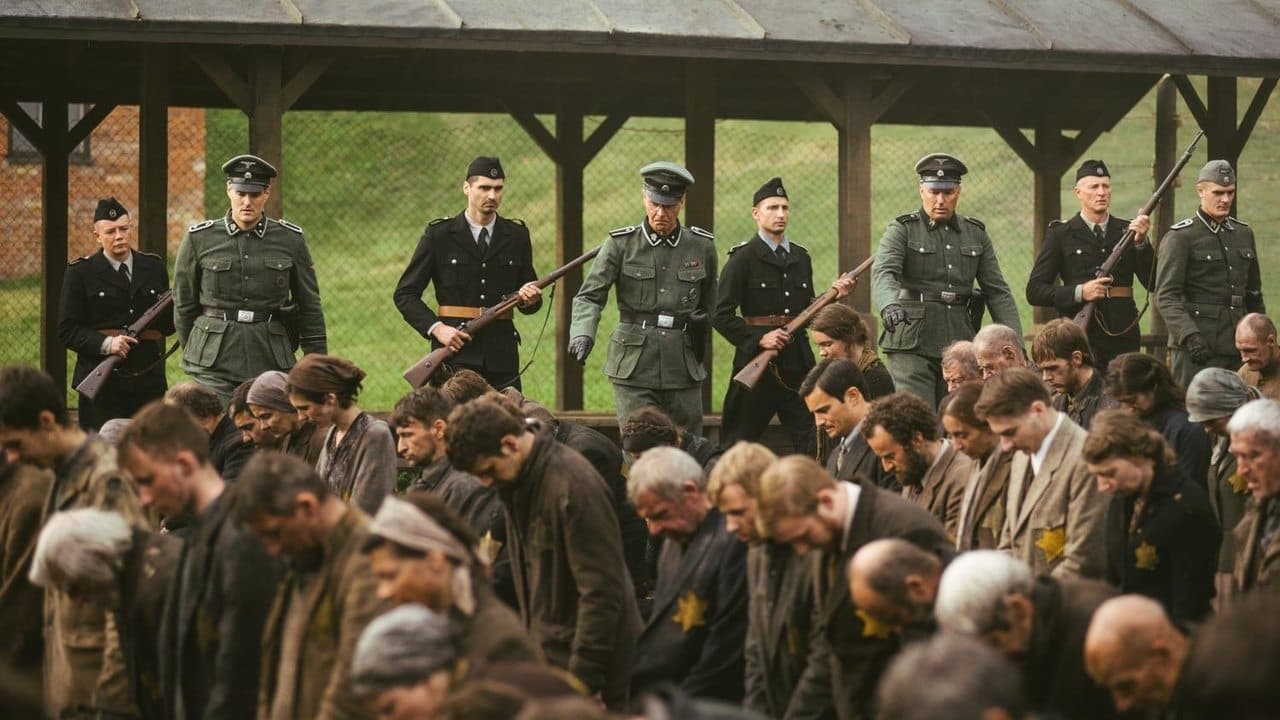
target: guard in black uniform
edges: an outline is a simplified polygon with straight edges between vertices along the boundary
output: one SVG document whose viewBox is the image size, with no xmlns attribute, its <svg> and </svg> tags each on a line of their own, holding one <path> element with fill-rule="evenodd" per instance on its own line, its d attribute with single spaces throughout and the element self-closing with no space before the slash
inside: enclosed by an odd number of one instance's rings
<svg viewBox="0 0 1280 720">
<path fill-rule="evenodd" d="M 1150 290 L 1154 255 L 1146 236 L 1150 222 L 1145 214 L 1130 221 L 1110 215 L 1111 187 L 1109 171 L 1102 160 L 1086 160 L 1077 171 L 1074 191 L 1081 204 L 1081 211 L 1065 222 L 1055 220 L 1048 226 L 1043 245 L 1029 276 L 1026 292 L 1027 301 L 1034 306 L 1056 308 L 1061 317 L 1073 318 L 1088 300 L 1096 301 L 1096 314 L 1088 329 L 1089 344 L 1094 356 L 1094 365 L 1104 373 L 1111 359 L 1121 354 L 1140 350 L 1141 335 L 1133 290 L 1134 277 Z M 1107 279 L 1094 277 L 1125 232 L 1131 228 L 1135 230 L 1135 238 Z"/>
<path fill-rule="evenodd" d="M 790 240 L 785 233 L 789 220 L 789 198 L 781 178 L 775 176 L 754 193 L 752 215 L 758 227 L 756 236 L 731 248 L 720 278 L 718 299 L 713 321 L 715 329 L 736 348 L 733 365 L 735 375 L 764 349 L 780 349 L 778 354 L 755 388 L 750 391 L 731 381 L 725 396 L 722 427 L 723 447 L 728 447 L 738 440 L 755 441 L 761 436 L 775 413 L 790 437 L 795 452 L 813 456 L 815 438 L 813 418 L 796 390 L 815 361 L 806 336 L 789 337 L 783 327 L 814 300 L 812 261 L 806 249 Z M 850 283 L 843 283 L 842 293 L 847 295 Z"/>
<path fill-rule="evenodd" d="M 99 200 L 94 213 L 94 235 L 103 250 L 72 261 L 65 272 L 59 308 L 59 336 L 66 347 L 78 354 L 71 383 L 77 385 L 112 353 L 123 357 L 94 401 L 81 394 L 79 405 L 79 425 L 86 430 L 96 430 L 109 419 L 130 417 L 145 404 L 163 396 L 167 388 L 164 363 L 164 337 L 175 332 L 172 310 L 164 313 L 135 340 L 120 332 L 148 310 L 169 287 L 165 263 L 160 257 L 131 249 L 133 226 L 127 210 L 114 198 Z"/>
<path fill-rule="evenodd" d="M 524 315 L 536 312 L 541 307 L 541 292 L 536 283 L 529 232 L 522 221 L 497 215 L 506 177 L 497 157 L 478 157 L 469 165 L 462 189 L 468 200 L 467 209 L 455 216 L 430 221 L 394 292 L 394 302 L 407 323 L 432 342 L 432 349 L 447 345 L 461 350 L 449 361 L 454 368 L 470 368 L 481 374 L 496 389 L 520 386 L 519 335 L 510 317 L 496 321 L 472 336 L 458 327 L 514 292 L 521 297 L 519 308 Z M 428 284 L 434 285 L 438 308 L 433 311 L 421 298 Z"/>
</svg>

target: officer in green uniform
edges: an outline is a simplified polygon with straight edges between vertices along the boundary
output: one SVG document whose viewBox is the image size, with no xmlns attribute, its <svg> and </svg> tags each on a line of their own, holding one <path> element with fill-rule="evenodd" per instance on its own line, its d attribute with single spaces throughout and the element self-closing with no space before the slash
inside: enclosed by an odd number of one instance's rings
<svg viewBox="0 0 1280 720">
<path fill-rule="evenodd" d="M 716 299 L 717 260 L 713 234 L 696 227 L 681 227 L 678 217 L 684 204 L 686 188 L 695 182 L 687 169 L 670 162 L 655 162 L 640 169 L 646 217 L 640 225 L 611 230 L 573 302 L 568 353 L 583 363 L 591 351 L 610 287 L 616 284 L 620 320 L 610 340 L 604 371 L 613 384 L 619 424 L 636 408 L 656 404 L 689 434 L 701 435 L 703 410 L 700 385 L 708 375 L 700 360 Z"/>
<path fill-rule="evenodd" d="M 1211 160 L 1201 169 L 1196 187 L 1200 205 L 1195 215 L 1173 225 L 1159 244 L 1154 295 L 1154 304 L 1166 322 L 1172 369 L 1175 379 L 1185 388 L 1198 371 L 1207 367 L 1238 368 L 1241 362 L 1234 343 L 1236 324 L 1249 312 L 1265 313 L 1256 245 L 1252 229 L 1246 223 L 1229 216 L 1236 192 L 1236 174 L 1226 160 Z"/>
<path fill-rule="evenodd" d="M 306 353 L 327 352 L 325 325 L 315 270 L 301 228 L 286 221 L 266 217 L 264 210 L 276 169 L 255 155 L 236 156 L 223 165 L 231 207 L 226 215 L 190 226 L 177 251 L 173 287 L 176 330 L 183 350 L 181 367 L 195 380 L 215 390 L 226 401 L 235 386 L 268 370 L 287 370 L 294 365 L 296 344 Z"/>
<path fill-rule="evenodd" d="M 993 323 L 1003 324 L 1022 334 L 1019 314 L 1012 294 L 1003 276 L 991 242 L 981 221 L 956 213 L 966 166 L 952 155 L 937 153 L 926 156 L 916 164 L 922 209 L 898 217 L 888 225 L 879 245 L 872 271 L 872 301 L 879 309 L 884 328 L 880 341 L 897 389 L 915 393 L 934 406 L 947 393 L 940 362 L 943 348 L 955 341 L 972 339 L 981 320 L 981 302 L 987 303 Z M 982 293 L 974 293 L 975 279 Z"/>
</svg>

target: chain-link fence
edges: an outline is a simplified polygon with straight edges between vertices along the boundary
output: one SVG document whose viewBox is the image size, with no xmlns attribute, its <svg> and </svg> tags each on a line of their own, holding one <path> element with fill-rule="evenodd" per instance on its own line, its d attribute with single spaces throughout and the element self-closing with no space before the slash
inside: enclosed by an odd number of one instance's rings
<svg viewBox="0 0 1280 720">
<path fill-rule="evenodd" d="M 499 154 L 508 177 L 501 213 L 523 219 L 531 230 L 537 272 L 547 274 L 555 264 L 555 167 L 513 118 L 497 115 L 295 112 L 285 115 L 283 173 L 284 217 L 304 227 L 316 263 L 328 324 L 331 352 L 349 357 L 368 372 L 361 405 L 386 410 L 407 387 L 399 374 L 429 348 L 403 321 L 391 301 L 393 289 L 428 220 L 463 210 L 462 180 L 468 161 L 477 154 Z M 920 157 L 935 150 L 955 153 L 969 165 L 960 211 L 984 220 L 1029 329 L 1033 319 L 1022 293 L 1032 262 L 1033 174 L 994 131 L 981 128 L 878 126 L 872 132 L 872 250 L 888 220 L 919 207 L 913 166 Z M 786 180 L 793 211 L 790 237 L 812 252 L 818 287 L 836 275 L 838 136 L 828 124 L 720 120 L 717 125 L 715 233 L 722 252 L 754 234 L 749 198 L 760 183 L 777 174 Z M 18 133 L 3 126 L 0 196 L 7 239 L 0 256 L 0 362 L 39 361 L 39 160 L 12 148 Z M 228 157 L 247 151 L 248 124 L 238 110 L 174 110 L 170 114 L 169 244 L 171 256 L 186 224 L 225 213 L 227 202 L 219 167 Z M 643 216 L 637 169 L 651 160 L 684 158 L 683 121 L 636 118 L 629 120 L 586 168 L 585 179 L 585 248 L 595 247 L 611 228 L 638 223 Z M 69 258 L 95 251 L 89 223 L 95 199 L 114 193 L 129 208 L 137 208 L 137 108 L 121 107 L 114 112 L 87 140 L 87 154 L 72 165 Z M 1280 221 L 1280 209 L 1264 200 L 1280 190 L 1280 173 L 1270 161 L 1279 146 L 1280 107 L 1273 103 L 1262 117 L 1241 160 L 1241 213 L 1257 232 L 1267 295 L 1280 293 L 1280 247 L 1267 241 L 1267 228 Z M 1115 213 L 1129 216 L 1150 194 L 1155 117 L 1153 92 L 1086 153 L 1106 160 L 1113 173 Z M 533 361 L 523 379 L 527 393 L 543 401 L 554 399 L 554 322 L 548 302 L 541 314 L 517 317 L 524 361 Z M 587 410 L 609 410 L 613 395 L 602 372 L 604 350 L 593 354 L 585 369 Z M 718 337 L 714 351 L 713 409 L 718 410 L 730 376 L 732 349 Z M 1185 173 L 1176 200 L 1179 217 L 1195 209 L 1194 172 L 1205 160 L 1204 145 Z M 1063 215 L 1077 210 L 1069 172 L 1063 183 Z M 611 331 L 617 315 L 610 307 L 599 331 L 602 339 Z M 1240 91 L 1241 112 L 1251 98 L 1253 83 L 1243 82 Z M 169 361 L 170 381 L 183 379 L 176 360 Z M 1184 144 L 1192 134 L 1185 121 L 1178 140 Z M 587 118 L 587 135 L 603 120 Z"/>
</svg>

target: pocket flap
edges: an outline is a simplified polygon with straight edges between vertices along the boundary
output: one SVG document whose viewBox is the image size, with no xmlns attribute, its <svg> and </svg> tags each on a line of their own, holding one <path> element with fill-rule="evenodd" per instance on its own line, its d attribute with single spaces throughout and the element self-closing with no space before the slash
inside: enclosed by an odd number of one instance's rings
<svg viewBox="0 0 1280 720">
<path fill-rule="evenodd" d="M 1193 317 L 1200 318 L 1218 318 L 1221 314 L 1223 307 L 1216 304 L 1211 304 L 1189 303 L 1187 306 L 1188 313 Z"/>
<path fill-rule="evenodd" d="M 959 249 L 962 255 L 973 257 L 978 257 L 983 254 L 983 250 L 981 246 L 963 246 Z"/>
<path fill-rule="evenodd" d="M 656 275 L 656 271 L 653 267 L 636 264 L 624 264 L 623 274 L 629 277 L 640 279 L 653 279 Z"/>
<path fill-rule="evenodd" d="M 443 262 L 447 265 L 465 265 L 470 264 L 471 260 L 469 255 L 462 253 L 452 253 Z"/>
<path fill-rule="evenodd" d="M 1191 256 L 1194 260 L 1201 261 L 1221 261 L 1223 257 L 1221 249 L 1213 247 L 1205 247 L 1192 249 Z"/>
<path fill-rule="evenodd" d="M 1254 248 L 1241 248 L 1239 251 L 1241 256 L 1247 260 L 1254 260 L 1258 257 Z"/>
<path fill-rule="evenodd" d="M 192 325 L 206 334 L 220 334 L 225 333 L 229 321 L 219 318 L 204 316 L 198 316 Z"/>
<path fill-rule="evenodd" d="M 930 243 L 926 241 L 912 239 L 908 243 L 908 252 L 915 254 L 931 254 L 936 252 L 936 248 Z"/>
<path fill-rule="evenodd" d="M 281 271 L 287 270 L 293 266 L 293 262 L 292 259 L 286 258 L 268 258 L 264 260 L 264 266 L 269 269 L 273 269 Z"/>
<path fill-rule="evenodd" d="M 706 277 L 706 269 L 701 266 L 696 268 L 689 268 L 678 270 L 677 275 L 678 279 L 682 281 L 694 282 L 702 280 Z"/>
<path fill-rule="evenodd" d="M 748 289 L 758 289 L 762 288 L 767 289 L 777 288 L 780 284 L 777 279 L 769 278 L 753 278 L 748 283 Z"/>
<path fill-rule="evenodd" d="M 200 265 L 202 269 L 214 272 L 223 272 L 231 269 L 232 261 L 229 259 L 205 259 L 200 261 Z"/>
<path fill-rule="evenodd" d="M 635 330 L 628 328 L 619 327 L 613 332 L 612 341 L 625 346 L 642 346 L 645 342 L 645 335 L 643 331 Z"/>
</svg>

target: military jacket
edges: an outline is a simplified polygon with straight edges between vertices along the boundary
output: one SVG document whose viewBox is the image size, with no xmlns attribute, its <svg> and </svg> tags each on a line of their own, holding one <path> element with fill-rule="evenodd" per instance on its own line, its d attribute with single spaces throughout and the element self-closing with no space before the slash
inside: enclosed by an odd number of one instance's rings
<svg viewBox="0 0 1280 720">
<path fill-rule="evenodd" d="M 1246 223 L 1229 217 L 1220 226 L 1198 210 L 1196 215 L 1173 225 L 1159 244 L 1154 303 L 1168 327 L 1168 347 L 1182 347 L 1187 337 L 1198 332 L 1212 352 L 1219 355 L 1237 355 L 1234 342 L 1236 324 L 1249 312 L 1265 312 L 1257 251 L 1253 231 Z"/>
<path fill-rule="evenodd" d="M 603 372 L 616 384 L 659 389 L 677 389 L 698 386 L 706 377 L 706 371 L 696 357 L 690 333 L 681 329 L 691 314 L 701 310 L 709 323 L 716 303 L 717 259 L 712 234 L 698 228 L 678 227 L 671 239 L 660 239 L 641 225 L 612 230 L 602 247 L 573 302 L 570 337 L 584 336 L 595 337 L 610 287 L 615 286 L 621 318 L 637 313 L 673 315 L 677 327 L 665 328 L 649 323 L 619 321 L 611 338 Z"/>
<path fill-rule="evenodd" d="M 428 224 L 394 292 L 394 301 L 405 321 L 436 348 L 440 346 L 428 332 L 437 321 L 456 327 L 466 319 L 440 317 L 421 297 L 429 284 L 434 286 L 437 305 L 490 307 L 516 291 L 526 283 L 538 280 L 532 259 L 530 233 L 522 221 L 497 216 L 487 251 L 482 256 L 464 212 L 450 218 L 439 218 Z M 497 320 L 475 334 L 451 361 L 460 365 L 482 367 L 497 373 L 513 374 L 519 370 L 518 346 L 520 338 L 511 320 Z M 541 300 L 527 307 L 516 306 L 523 314 L 535 313 L 541 306 Z"/>
<path fill-rule="evenodd" d="M 327 352 L 325 322 L 314 265 L 301 228 L 286 221 L 263 217 L 255 227 L 243 231 L 228 215 L 190 226 L 179 247 L 174 270 L 174 300 L 176 332 L 183 346 L 182 367 L 200 380 L 213 368 L 232 387 L 267 370 L 288 370 L 294 363 L 294 352 L 279 310 L 290 303 L 297 305 L 297 326 L 303 353 Z M 238 311 L 268 314 L 272 318 L 265 322 L 237 322 Z M 226 311 L 227 319 L 203 315 L 205 307 Z"/>
<path fill-rule="evenodd" d="M 1104 240 L 1100 243 L 1082 216 L 1078 213 L 1065 222 L 1053 221 L 1045 232 L 1044 243 L 1031 271 L 1026 288 L 1026 300 L 1034 306 L 1055 308 L 1061 317 L 1073 317 L 1084 306 L 1074 298 L 1076 287 L 1094 279 L 1097 273 L 1128 228 L 1130 220 L 1110 216 L 1105 228 Z M 1151 275 L 1154 253 L 1149 242 L 1139 247 L 1130 245 L 1111 272 L 1114 287 L 1133 287 L 1135 278 L 1145 287 L 1151 287 Z M 1096 308 L 1105 327 L 1116 333 L 1129 326 L 1134 325 L 1124 336 L 1136 342 L 1140 332 L 1134 322 L 1137 317 L 1137 307 L 1132 297 L 1103 299 L 1096 302 Z M 1098 326 L 1090 324 L 1090 340 L 1111 339 Z"/>
<path fill-rule="evenodd" d="M 813 275 L 811 259 L 806 249 L 792 241 L 785 262 L 780 260 L 768 244 L 758 235 L 730 249 L 718 286 L 719 293 L 713 323 L 717 331 L 736 348 L 733 366 L 734 373 L 746 366 L 761 350 L 759 340 L 775 327 L 748 325 L 743 317 L 775 315 L 795 316 L 811 304 L 814 297 Z M 781 370 L 801 375 L 816 364 L 805 333 L 796 334 L 773 362 Z"/>
<path fill-rule="evenodd" d="M 970 293 L 976 284 L 985 296 L 992 321 L 1012 328 L 1021 336 L 1022 328 L 1016 303 L 1001 270 L 992 244 L 981 220 L 956 214 L 946 222 L 933 222 L 922 209 L 899 217 L 889 224 L 881 239 L 872 270 L 872 302 L 879 309 L 898 303 L 906 313 L 909 321 L 889 333 L 882 333 L 880 344 L 886 352 L 906 351 L 932 358 L 940 358 L 943 348 L 954 341 L 972 339 L 975 333 L 964 304 L 899 299 L 901 289 L 930 293 Z"/>
<path fill-rule="evenodd" d="M 1208 614 L 1214 593 L 1214 578 L 1221 532 L 1206 494 L 1196 483 L 1189 482 L 1178 468 L 1157 468 L 1146 500 L 1135 520 L 1136 495 L 1118 495 L 1112 498 L 1108 514 L 1106 579 L 1125 593 L 1138 593 L 1158 600 L 1174 622 L 1199 621 Z"/>
<path fill-rule="evenodd" d="M 71 383 L 77 385 L 106 357 L 100 353 L 105 336 L 99 330 L 122 330 L 143 315 L 170 286 L 164 261 L 155 255 L 134 250 L 131 282 L 127 283 L 111 265 L 103 251 L 74 260 L 66 269 L 59 308 L 58 335 L 66 347 L 78 354 Z M 117 374 L 134 374 L 147 370 L 141 377 L 128 377 L 137 392 L 145 392 L 156 398 L 165 391 L 164 364 L 158 361 L 164 352 L 163 339 L 146 339 L 140 341 L 117 367 Z M 174 331 L 173 313 L 170 308 L 147 328 L 170 336 Z"/>
</svg>

